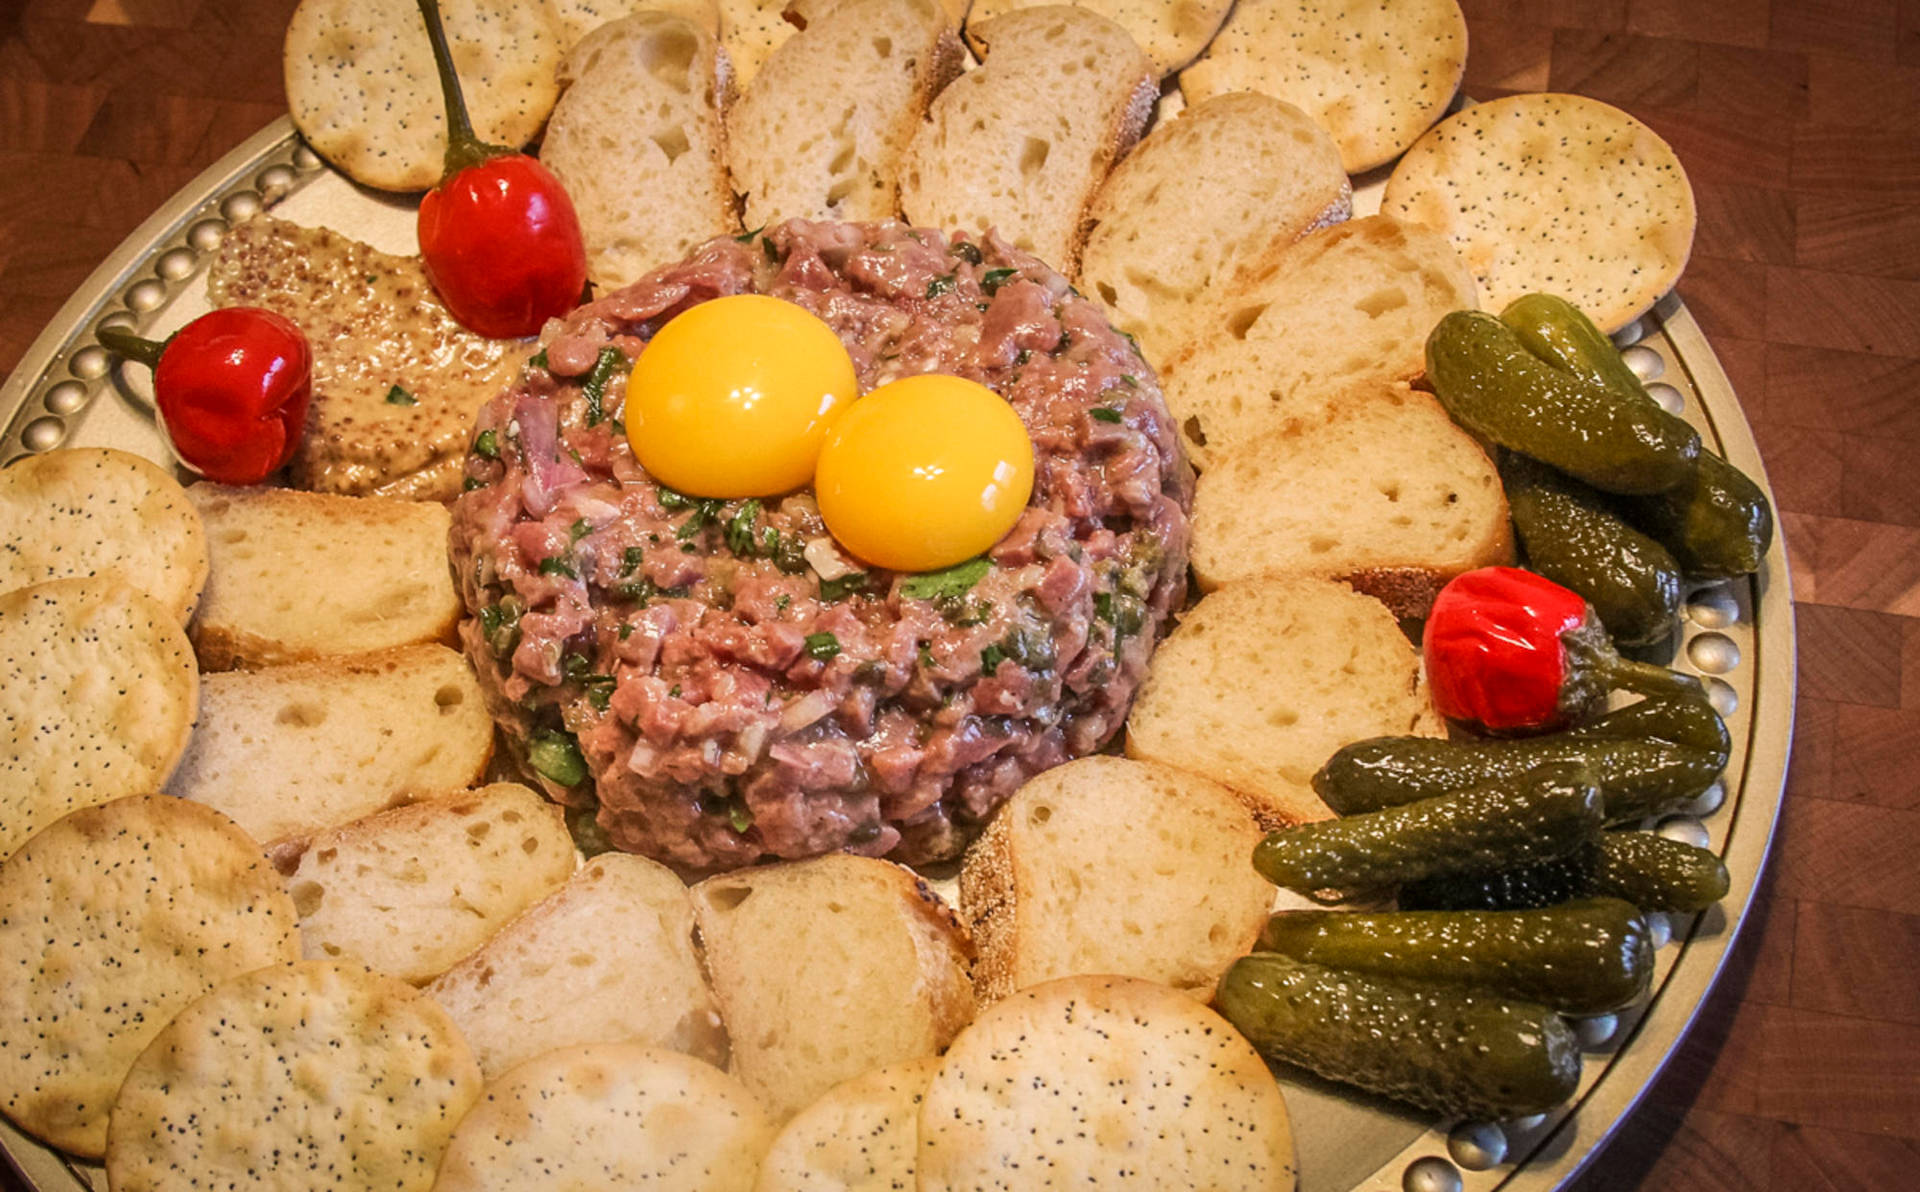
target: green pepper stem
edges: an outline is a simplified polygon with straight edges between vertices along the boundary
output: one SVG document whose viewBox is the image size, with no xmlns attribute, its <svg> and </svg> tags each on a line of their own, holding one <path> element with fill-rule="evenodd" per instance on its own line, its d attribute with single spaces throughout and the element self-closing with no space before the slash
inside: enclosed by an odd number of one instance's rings
<svg viewBox="0 0 1920 1192">
<path fill-rule="evenodd" d="M 99 330 L 98 338 L 102 345 L 119 355 L 155 369 L 166 346 L 164 342 L 147 339 L 119 327 L 106 327 Z"/>
<path fill-rule="evenodd" d="M 1680 673 L 1668 668 L 1620 657 L 1605 662 L 1609 680 L 1613 686 L 1648 697 L 1669 696 L 1687 696 L 1697 699 L 1705 698 L 1701 682 L 1693 676 Z"/>
<path fill-rule="evenodd" d="M 458 76 L 453 64 L 437 0 L 417 0 L 417 5 L 424 21 L 446 107 L 448 145 L 444 160 L 443 184 L 463 170 L 512 151 L 480 140 L 474 130 Z"/>
</svg>

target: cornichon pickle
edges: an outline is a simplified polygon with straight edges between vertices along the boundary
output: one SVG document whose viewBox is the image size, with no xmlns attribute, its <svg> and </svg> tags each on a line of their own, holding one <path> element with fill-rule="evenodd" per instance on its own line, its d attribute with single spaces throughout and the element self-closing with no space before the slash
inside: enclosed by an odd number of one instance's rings
<svg viewBox="0 0 1920 1192">
<path fill-rule="evenodd" d="M 1730 736 L 1722 720 L 1694 679 L 1692 692 L 1686 696 L 1646 698 L 1608 713 L 1592 721 L 1567 729 L 1563 735 L 1570 738 L 1629 739 L 1648 739 L 1668 742 L 1704 752 L 1714 757 L 1716 768 L 1724 768 L 1730 755 Z"/>
<path fill-rule="evenodd" d="M 1587 770 L 1602 791 L 1608 820 L 1627 820 L 1671 812 L 1703 792 L 1720 776 L 1725 757 L 1663 740 L 1617 739 L 1561 733 L 1533 738 L 1465 741 L 1420 737 L 1383 737 L 1343 746 L 1311 779 L 1315 790 L 1331 808 L 1345 816 L 1410 803 L 1490 783 L 1511 783 L 1542 766 L 1575 765 Z"/>
<path fill-rule="evenodd" d="M 1729 578 L 1759 569 L 1774 533 L 1771 507 L 1760 487 L 1726 460 L 1702 448 L 1692 474 L 1683 482 L 1652 497 L 1633 498 L 1623 503 L 1622 512 L 1640 528 L 1664 544 L 1688 576 L 1699 579 Z M 1658 406 L 1613 344 L 1576 306 L 1556 296 L 1535 293 L 1515 300 L 1501 313 L 1501 321 L 1511 327 L 1527 350 L 1543 361 L 1653 408 Z"/>
<path fill-rule="evenodd" d="M 1724 579 L 1757 571 L 1773 538 L 1773 514 L 1765 494 L 1753 480 L 1719 456 L 1703 448 L 1692 477 L 1668 491 L 1647 496 L 1623 498 L 1622 508 L 1629 518 L 1667 545 L 1687 575 L 1697 579 Z"/>
<path fill-rule="evenodd" d="M 1220 1011 L 1263 1055 L 1300 1066 L 1319 1075 L 1441 1113 L 1483 1119 L 1499 1119 L 1543 1112 L 1568 1098 L 1576 1088 L 1581 1067 L 1577 1042 L 1568 1025 L 1547 1007 L 1444 984 L 1392 979 L 1305 963 L 1272 953 L 1254 953 L 1235 962 L 1221 981 L 1215 1000 Z"/>
<path fill-rule="evenodd" d="M 1678 623 L 1682 583 L 1681 567 L 1661 544 L 1627 523 L 1598 491 L 1531 458 L 1502 450 L 1498 465 L 1515 529 L 1530 569 L 1578 594 L 1587 601 L 1615 641 L 1624 646 L 1647 645 L 1667 638 Z"/>
<path fill-rule="evenodd" d="M 1570 857 L 1537 865 L 1409 883 L 1401 888 L 1399 904 L 1404 910 L 1510 910 L 1552 906 L 1575 898 L 1604 897 L 1620 898 L 1646 911 L 1700 911 L 1726 895 L 1730 878 L 1723 862 L 1712 852 L 1646 832 L 1619 831 L 1606 833 Z"/>
<path fill-rule="evenodd" d="M 1699 436 L 1688 424 L 1658 408 L 1627 400 L 1600 385 L 1555 368 L 1531 354 L 1510 328 L 1490 314 L 1461 310 L 1444 316 L 1425 345 L 1428 377 L 1443 405 L 1456 422 L 1491 442 L 1548 463 L 1603 490 L 1618 493 L 1658 493 L 1687 480 L 1700 447 Z"/>
<path fill-rule="evenodd" d="M 1653 949 L 1642 913 L 1620 899 L 1589 899 L 1544 909 L 1509 911 L 1408 911 L 1369 913 L 1298 911 L 1272 915 L 1255 948 L 1280 953 L 1305 962 L 1402 978 L 1475 986 L 1501 995 L 1537 1002 L 1564 1013 L 1586 1016 L 1616 1010 L 1636 1000 L 1647 988 L 1653 968 Z"/>
<path fill-rule="evenodd" d="M 1415 881 L 1432 876 L 1535 862 L 1571 853 L 1598 831 L 1603 821 L 1602 798 L 1590 775 L 1577 766 L 1544 766 L 1518 778 L 1362 814 L 1303 824 L 1269 833 L 1254 851 L 1253 866 L 1276 885 L 1302 892 L 1345 891 Z"/>
</svg>

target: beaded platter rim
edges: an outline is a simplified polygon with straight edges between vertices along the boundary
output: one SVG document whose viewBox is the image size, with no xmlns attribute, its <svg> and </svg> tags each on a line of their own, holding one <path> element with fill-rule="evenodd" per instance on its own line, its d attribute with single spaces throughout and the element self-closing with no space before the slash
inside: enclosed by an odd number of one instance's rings
<svg viewBox="0 0 1920 1192">
<path fill-rule="evenodd" d="M 1735 743 L 1727 774 L 1687 813 L 1647 826 L 1722 854 L 1732 878 L 1723 902 L 1698 915 L 1657 916 L 1656 939 L 1663 935 L 1651 997 L 1625 1012 L 1576 1022 L 1585 1060 L 1576 1097 L 1548 1114 L 1504 1123 L 1434 1121 L 1290 1072 L 1281 1072 L 1301 1159 L 1300 1192 L 1540 1192 L 1569 1184 L 1639 1103 L 1681 1042 L 1720 974 L 1758 888 L 1782 802 L 1794 712 L 1796 646 L 1786 547 L 1779 526 L 1762 568 L 1752 576 L 1689 590 L 1679 633 L 1652 658 L 1701 677 L 1726 719 Z M 36 338 L 0 391 L 0 466 L 65 445 L 86 444 L 90 420 L 107 407 L 142 420 L 155 459 L 168 456 L 140 393 L 129 386 L 97 339 L 102 327 L 144 328 L 196 279 L 228 227 L 319 180 L 357 191 L 327 166 L 282 117 L 234 149 L 160 207 L 99 266 Z M 1656 398 L 1700 429 L 1704 439 L 1773 495 L 1738 399 L 1703 333 L 1675 293 L 1615 337 Z M 0 1152 L 35 1192 L 77 1192 L 106 1187 L 100 1170 L 37 1143 L 0 1117 Z M 1355 214 L 1378 206 L 1379 176 L 1355 189 Z M 362 190 L 359 201 L 392 204 Z"/>
</svg>

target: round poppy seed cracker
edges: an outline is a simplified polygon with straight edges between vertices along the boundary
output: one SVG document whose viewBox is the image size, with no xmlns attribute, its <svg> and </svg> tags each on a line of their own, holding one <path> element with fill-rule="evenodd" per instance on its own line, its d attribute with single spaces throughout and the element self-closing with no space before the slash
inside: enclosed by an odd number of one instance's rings
<svg viewBox="0 0 1920 1192">
<path fill-rule="evenodd" d="M 137 455 L 106 448 L 72 448 L 27 457 L 0 472 L 0 592 L 57 579 L 96 576 L 110 577 L 149 593 L 183 622 L 192 615 L 207 577 L 208 551 L 203 525 L 179 483 L 165 469 Z"/>
<path fill-rule="evenodd" d="M 161 789 L 184 751 L 198 705 L 198 673 L 191 646 L 173 611 L 116 579 L 61 579 L 0 595 L 0 802 L 0 860 L 8 856 L 37 831 L 74 809 Z"/>
<path fill-rule="evenodd" d="M 292 121 L 313 148 L 359 183 L 386 190 L 424 190 L 440 182 L 446 145 L 444 104 L 423 20 L 413 0 L 302 0 L 290 21 L 283 46 L 284 79 Z M 538 134 L 558 96 L 556 73 L 561 51 L 559 30 L 548 5 L 507 0 L 444 0 L 442 7 L 448 44 L 476 134 L 483 141 L 518 149 Z"/>
<path fill-rule="evenodd" d="M 1032 1189 L 1124 1189 L 1139 1187 L 1148 1172 L 1158 1187 L 1287 1192 L 1295 1187 L 1296 1168 L 1289 1117 L 1274 1077 L 1249 1043 L 1219 1015 L 1170 987 L 1124 977 L 1074 976 L 1034 985 L 997 1002 L 956 1038 L 925 1094 L 919 1117 L 918 1188 L 925 1192 L 994 1187 Z"/>
<path fill-rule="evenodd" d="M 1634 320 L 1670 289 L 1688 263 L 1696 222 L 1694 194 L 1676 154 L 1657 134 L 1627 113 L 1597 100 L 1569 94 L 1524 94 L 1469 107 L 1433 128 L 1405 154 L 1386 184 L 1381 211 L 1428 225 L 1450 238 L 1478 282 L 1482 307 L 1496 312 L 1525 293 L 1546 292 L 1567 298 L 1609 334 Z"/>
<path fill-rule="evenodd" d="M 295 906 L 257 843 L 223 814 L 207 806 L 163 795 L 141 795 L 75 811 L 45 828 L 0 866 L 0 1109 L 22 1128 L 54 1146 L 93 1159 L 103 1154 L 113 1097 L 134 1060 L 177 1011 L 229 976 L 300 958 Z"/>
<path fill-rule="evenodd" d="M 764 1158 L 757 1192 L 811 1191 L 816 1192 L 883 1192 L 914 1188 L 919 1109 L 928 1084 L 942 1061 L 935 1055 L 878 1067 L 829 1089 L 782 1127 Z"/>
<path fill-rule="evenodd" d="M 454 1127 L 479 1096 L 482 1080 L 469 1048 L 443 1009 L 414 987 L 354 965 L 319 960 L 261 969 L 225 981 L 181 1011 L 137 1059 L 120 1089 L 109 1124 L 104 1165 L 114 1192 L 246 1188 L 262 1192 L 381 1188 L 402 1192 L 429 1189 Z"/>
<path fill-rule="evenodd" d="M 1296 105 L 1327 130 L 1339 148 L 1344 169 L 1352 175 L 1382 165 L 1406 149 L 1442 115 L 1457 90 L 1466 68 L 1468 27 L 1457 0 L 1240 0 L 1200 59 L 1178 76 L 1181 93 L 1189 106 L 1234 91 L 1257 91 Z"/>
<path fill-rule="evenodd" d="M 554 1188 L 667 1188 L 682 1192 L 750 1192 L 773 1130 L 764 1110 L 741 1082 L 700 1060 L 636 1042 L 570 1046 L 539 1055 L 511 1069 L 488 1086 L 482 1099 L 460 1123 L 441 1166 L 435 1192 L 542 1192 Z"/>
</svg>

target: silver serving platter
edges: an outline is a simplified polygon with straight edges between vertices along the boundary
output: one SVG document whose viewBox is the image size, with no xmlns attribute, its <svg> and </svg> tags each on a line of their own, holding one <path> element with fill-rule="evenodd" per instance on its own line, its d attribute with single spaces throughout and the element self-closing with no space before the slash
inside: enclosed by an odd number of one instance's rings
<svg viewBox="0 0 1920 1192">
<path fill-rule="evenodd" d="M 1299 1154 L 1301 1192 L 1449 1192 L 1553 1189 L 1569 1183 L 1637 1104 L 1687 1030 L 1724 963 L 1757 887 L 1779 810 L 1791 735 L 1795 673 L 1793 614 L 1784 545 L 1777 535 L 1762 571 L 1751 577 L 1691 591 L 1678 639 L 1656 659 L 1701 676 L 1733 734 L 1733 755 L 1724 778 L 1686 813 L 1648 827 L 1721 853 L 1732 875 L 1732 890 L 1720 904 L 1698 916 L 1652 916 L 1659 948 L 1653 993 L 1641 1006 L 1574 1024 L 1587 1052 L 1579 1091 L 1568 1104 L 1546 1115 L 1506 1123 L 1438 1121 L 1285 1069 L 1278 1073 L 1292 1117 Z M 289 219 L 335 227 L 393 253 L 413 252 L 411 204 L 359 189 L 327 168 L 282 118 L 236 148 L 156 212 L 99 267 L 38 338 L 0 390 L 0 465 L 62 446 L 113 446 L 173 464 L 151 411 L 144 368 L 122 372 L 96 341 L 99 328 L 120 325 L 161 337 L 205 309 L 202 266 L 229 226 L 269 206 Z M 1736 396 L 1694 319 L 1672 294 L 1616 338 L 1657 398 L 1699 428 L 1707 442 L 1765 487 L 1763 465 Z M 78 1192 L 107 1186 L 99 1167 L 74 1161 L 31 1140 L 0 1118 L 0 1150 L 36 1192 Z M 1356 191 L 1356 212 L 1377 209 L 1379 180 Z"/>
</svg>

